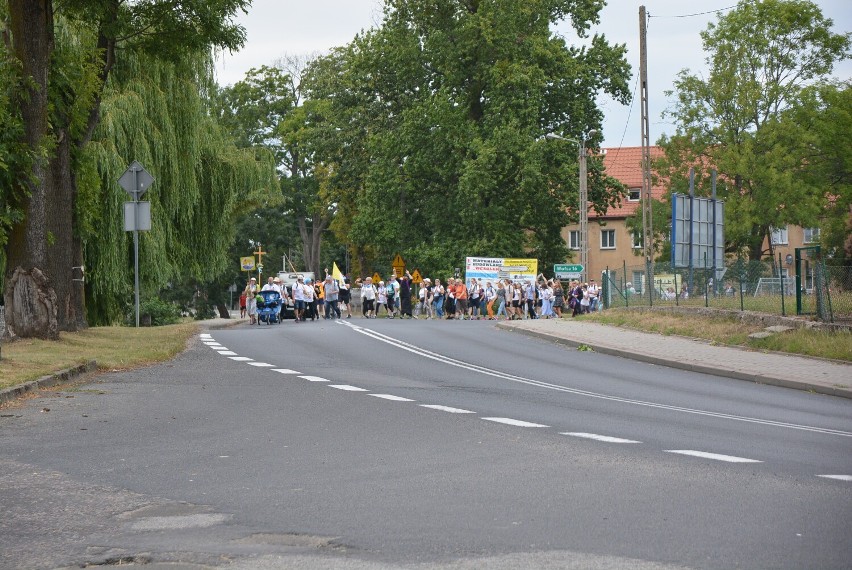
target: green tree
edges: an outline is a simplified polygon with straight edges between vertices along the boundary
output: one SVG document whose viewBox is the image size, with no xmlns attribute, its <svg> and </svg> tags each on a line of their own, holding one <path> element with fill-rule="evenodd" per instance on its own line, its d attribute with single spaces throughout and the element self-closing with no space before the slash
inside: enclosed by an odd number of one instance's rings
<svg viewBox="0 0 852 570">
<path fill-rule="evenodd" d="M 12 189 L 4 189 L 3 202 L 22 215 L 11 224 L 6 245 L 4 294 L 7 329 L 21 336 L 56 337 L 59 329 L 70 330 L 86 326 L 84 292 L 71 268 L 84 265 L 84 244 L 80 224 L 78 172 L 91 182 L 93 169 L 79 165 L 100 121 L 102 97 L 110 76 L 118 62 L 135 52 L 173 61 L 207 52 L 212 48 L 235 49 L 244 42 L 244 30 L 230 21 L 236 12 L 247 8 L 249 0 L 180 0 L 173 2 L 142 0 L 130 3 L 119 0 L 69 0 L 54 4 L 53 0 L 6 0 L 9 53 L 20 65 L 21 87 L 13 99 L 23 127 L 20 141 L 38 158 L 28 170 L 15 172 Z"/>
<path fill-rule="evenodd" d="M 716 167 L 720 175 L 720 197 L 726 200 L 726 236 L 732 249 L 746 249 L 751 259 L 758 260 L 764 255 L 763 244 L 772 228 L 792 224 L 812 226 L 817 224 L 830 190 L 823 185 L 803 182 L 802 172 L 808 169 L 808 155 L 801 152 L 801 132 L 790 132 L 791 123 L 783 121 L 783 114 L 804 104 L 803 89 L 828 77 L 836 62 L 849 56 L 850 34 L 831 33 L 832 21 L 824 17 L 816 5 L 806 0 L 760 0 L 742 2 L 701 33 L 709 70 L 706 80 L 684 69 L 675 82 L 676 102 L 669 113 L 678 127 L 674 136 L 660 139 L 666 156 L 657 166 L 658 173 L 669 180 L 673 190 L 685 191 L 689 167 L 696 167 L 699 192 L 708 195 L 710 169 Z"/>
<path fill-rule="evenodd" d="M 444 0 L 430 3 L 396 0 L 387 3 L 382 27 L 360 35 L 350 45 L 317 63 L 336 73 L 319 74 L 309 91 L 312 99 L 325 103 L 341 144 L 321 157 L 330 161 L 328 184 L 342 218 L 337 229 L 354 248 L 359 271 L 386 270 L 397 251 L 418 267 L 429 272 L 455 267 L 465 255 L 536 256 L 545 264 L 566 259 L 568 251 L 559 233 L 577 211 L 577 148 L 543 142 L 543 134 L 553 131 L 575 137 L 599 125 L 602 117 L 594 99 L 601 90 L 622 101 L 627 100 L 629 68 L 624 59 L 624 46 L 611 46 L 604 37 L 594 36 L 589 47 L 573 46 L 552 34 L 550 25 L 567 18 L 581 37 L 596 20 L 602 3 L 594 0 L 579 2 L 545 0 L 479 1 Z M 589 197 L 598 210 L 620 198 L 621 186 L 602 176 L 599 163 L 589 166 L 593 182 Z"/>
</svg>

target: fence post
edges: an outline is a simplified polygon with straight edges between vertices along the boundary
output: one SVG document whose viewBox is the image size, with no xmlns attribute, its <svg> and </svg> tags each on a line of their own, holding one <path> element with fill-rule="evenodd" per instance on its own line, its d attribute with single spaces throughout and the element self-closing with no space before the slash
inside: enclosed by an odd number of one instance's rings
<svg viewBox="0 0 852 570">
<path fill-rule="evenodd" d="M 739 271 L 739 294 L 740 298 L 741 312 L 745 311 L 744 310 L 743 287 L 743 283 L 744 271 L 741 258 L 738 259 Z"/>
<path fill-rule="evenodd" d="M 626 260 L 623 260 L 623 276 L 624 274 L 623 281 L 624 292 L 625 304 L 625 308 L 629 308 L 629 300 L 630 294 L 629 290 L 626 285 L 628 283 L 627 279 L 626 264 Z"/>
<path fill-rule="evenodd" d="M 780 252 L 778 255 L 778 272 L 780 284 L 781 296 L 781 302 L 782 316 L 786 316 L 785 305 L 785 299 L 784 288 L 785 290 L 784 282 L 784 278 L 782 274 L 782 255 Z"/>
<path fill-rule="evenodd" d="M 707 277 L 707 253 L 705 250 L 704 255 L 705 281 L 704 288 L 705 308 L 709 307 L 709 290 L 708 286 L 710 282 Z"/>
<path fill-rule="evenodd" d="M 679 306 L 679 292 L 677 280 L 678 275 L 675 269 L 673 267 L 674 282 L 674 286 L 675 296 L 676 306 Z"/>
</svg>

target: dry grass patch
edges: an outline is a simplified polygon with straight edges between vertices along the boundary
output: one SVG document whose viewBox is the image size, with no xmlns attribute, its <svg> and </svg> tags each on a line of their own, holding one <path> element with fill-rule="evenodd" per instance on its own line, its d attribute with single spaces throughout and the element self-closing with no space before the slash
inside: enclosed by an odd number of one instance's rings
<svg viewBox="0 0 852 570">
<path fill-rule="evenodd" d="M 59 341 L 47 341 L 35 339 L 20 340 L 12 343 L 3 343 L 0 364 L 0 389 L 18 385 L 43 376 L 93 360 L 97 361 L 100 370 L 125 369 L 165 361 L 175 356 L 184 349 L 189 338 L 198 331 L 199 324 L 190 322 L 167 326 L 147 328 L 113 327 L 96 327 L 75 333 L 61 333 Z"/>
<path fill-rule="evenodd" d="M 617 309 L 583 316 L 582 319 L 610 325 L 663 334 L 705 339 L 723 345 L 740 346 L 762 350 L 768 350 L 848 361 L 852 361 L 852 334 L 845 332 L 827 332 L 810 329 L 801 329 L 773 335 L 766 339 L 757 340 L 748 338 L 749 334 L 763 330 L 763 325 L 742 323 L 738 320 L 721 317 L 710 317 L 696 314 L 690 315 L 649 311 L 643 312 Z"/>
</svg>

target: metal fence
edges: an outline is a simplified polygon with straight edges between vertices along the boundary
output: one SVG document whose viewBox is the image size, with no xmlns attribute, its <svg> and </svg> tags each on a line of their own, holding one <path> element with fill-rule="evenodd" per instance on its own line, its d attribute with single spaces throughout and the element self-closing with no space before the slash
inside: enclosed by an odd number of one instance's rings
<svg viewBox="0 0 852 570">
<path fill-rule="evenodd" d="M 655 263 L 653 267 L 653 283 L 649 284 L 647 278 L 649 268 L 645 265 L 629 265 L 625 263 L 620 267 L 609 267 L 602 273 L 601 288 L 602 304 L 605 308 L 639 306 L 701 306 L 743 311 L 754 311 L 787 316 L 801 315 L 828 322 L 852 322 L 852 266 L 828 266 L 824 258 L 806 253 L 794 263 L 736 260 L 719 269 L 707 268 L 674 268 L 668 263 Z"/>
</svg>

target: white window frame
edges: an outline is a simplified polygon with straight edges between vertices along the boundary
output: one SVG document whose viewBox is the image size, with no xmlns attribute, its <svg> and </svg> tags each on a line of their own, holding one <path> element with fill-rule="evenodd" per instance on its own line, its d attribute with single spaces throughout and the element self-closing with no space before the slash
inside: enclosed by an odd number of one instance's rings
<svg viewBox="0 0 852 570">
<path fill-rule="evenodd" d="M 784 226 L 783 228 L 770 228 L 771 232 L 770 237 L 772 245 L 789 245 L 788 227 Z"/>
<path fill-rule="evenodd" d="M 820 243 L 821 232 L 819 227 L 813 227 L 809 228 L 803 228 L 803 243 L 807 244 Z"/>
<path fill-rule="evenodd" d="M 641 200 L 641 196 L 642 188 L 629 188 L 627 193 L 629 202 L 638 202 Z M 636 197 L 634 199 L 633 195 L 634 191 L 636 193 Z"/>
<path fill-rule="evenodd" d="M 580 250 L 580 230 L 570 230 L 568 237 L 568 243 L 569 249 L 574 250 Z"/>
<path fill-rule="evenodd" d="M 631 236 L 632 238 L 632 249 L 643 249 L 644 245 L 641 231 L 633 231 Z"/>
<path fill-rule="evenodd" d="M 600 249 L 612 250 L 616 248 L 616 233 L 614 229 L 600 229 Z M 608 233 L 611 237 L 611 240 L 606 239 L 604 238 Z M 607 242 L 611 241 L 611 245 Z"/>
</svg>

